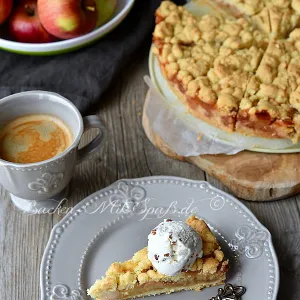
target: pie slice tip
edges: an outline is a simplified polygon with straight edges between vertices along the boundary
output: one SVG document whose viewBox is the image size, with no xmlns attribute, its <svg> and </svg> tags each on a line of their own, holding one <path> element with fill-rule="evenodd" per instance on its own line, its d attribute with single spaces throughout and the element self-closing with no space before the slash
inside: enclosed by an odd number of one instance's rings
<svg viewBox="0 0 300 300">
<path fill-rule="evenodd" d="M 192 215 L 186 222 L 190 226 L 198 233 L 202 240 L 203 244 L 203 257 L 197 259 L 190 270 L 186 272 L 182 272 L 178 275 L 174 276 L 167 276 L 157 272 L 148 258 L 148 253 L 147 248 L 142 249 L 135 254 L 130 260 L 123 262 L 116 262 L 111 265 L 106 272 L 106 276 L 96 282 L 88 291 L 88 295 L 92 296 L 94 299 L 101 300 L 131 299 L 162 294 L 169 294 L 175 292 L 186 290 L 194 290 L 199 291 L 204 288 L 217 285 L 223 284 L 226 278 L 226 274 L 229 268 L 228 261 L 224 258 L 224 254 L 219 245 L 216 239 L 205 222 Z"/>
</svg>

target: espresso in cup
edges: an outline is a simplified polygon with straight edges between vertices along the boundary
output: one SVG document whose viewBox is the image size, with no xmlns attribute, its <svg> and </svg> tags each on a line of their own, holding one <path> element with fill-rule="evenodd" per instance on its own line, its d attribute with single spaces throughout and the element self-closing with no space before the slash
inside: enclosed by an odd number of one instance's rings
<svg viewBox="0 0 300 300">
<path fill-rule="evenodd" d="M 7 123 L 4 127 L 0 129 L 0 158 L 6 161 L 23 164 L 41 162 L 55 157 L 69 148 L 73 141 L 73 136 L 71 131 L 63 121 L 55 116 L 46 114 L 33 114 L 19 117 Z"/>
</svg>

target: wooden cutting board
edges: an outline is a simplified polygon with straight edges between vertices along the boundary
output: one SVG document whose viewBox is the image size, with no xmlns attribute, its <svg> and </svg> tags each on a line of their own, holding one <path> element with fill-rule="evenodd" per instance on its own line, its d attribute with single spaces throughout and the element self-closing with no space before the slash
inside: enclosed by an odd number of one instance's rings
<svg viewBox="0 0 300 300">
<path fill-rule="evenodd" d="M 157 148 L 165 154 L 175 159 L 185 161 L 192 163 L 217 179 L 230 189 L 231 193 L 240 198 L 253 201 L 269 201 L 284 198 L 300 192 L 300 153 L 292 154 L 270 154 L 245 151 L 239 153 L 235 155 L 205 155 L 190 157 L 182 157 L 177 155 L 152 128 L 149 120 L 146 115 L 145 110 L 150 100 L 148 93 L 145 102 L 142 122 L 146 135 L 153 144 Z"/>
</svg>

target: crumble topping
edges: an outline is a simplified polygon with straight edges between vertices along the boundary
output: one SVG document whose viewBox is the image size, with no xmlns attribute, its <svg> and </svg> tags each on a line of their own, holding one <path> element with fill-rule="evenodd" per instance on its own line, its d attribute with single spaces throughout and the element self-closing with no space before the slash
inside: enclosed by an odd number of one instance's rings
<svg viewBox="0 0 300 300">
<path fill-rule="evenodd" d="M 181 281 L 185 278 L 188 273 L 184 272 L 172 277 L 158 273 L 153 266 L 148 258 L 148 252 L 147 247 L 135 253 L 132 259 L 124 262 L 125 263 L 113 263 L 106 272 L 106 276 L 96 282 L 89 292 L 95 289 L 98 291 L 107 291 L 126 290 L 134 288 L 138 284 L 142 285 L 149 282 L 162 281 L 167 282 L 172 279 L 172 282 Z M 197 258 L 195 262 L 191 267 L 190 272 L 197 272 L 207 276 L 215 274 L 219 270 L 227 270 L 228 261 L 224 261 L 224 254 L 220 248 L 214 236 L 204 221 L 192 216 L 185 222 L 190 226 L 199 234 L 203 242 L 203 248 L 204 256 L 201 258 Z"/>
<path fill-rule="evenodd" d="M 285 38 L 294 28 L 299 27 L 300 4 L 300 0 L 211 0 L 216 2 L 219 6 L 228 7 L 233 15 L 243 15 L 248 18 L 264 32 L 273 38 Z"/>
<path fill-rule="evenodd" d="M 163 72 L 166 77 L 179 92 L 179 98 L 184 96 L 190 112 L 210 123 L 228 131 L 239 130 L 234 126 L 241 115 L 244 119 L 258 116 L 265 121 L 269 118 L 271 126 L 273 121 L 283 121 L 288 128 L 286 134 L 281 133 L 279 137 L 290 138 L 296 142 L 295 130 L 299 136 L 300 121 L 300 78 L 300 27 L 300 0 L 265 0 L 261 1 L 251 0 L 227 0 L 226 2 L 239 9 L 248 17 L 234 19 L 216 15 L 195 16 L 183 8 L 177 6 L 169 1 L 164 1 L 156 12 L 157 24 L 153 36 L 154 47 L 153 52 L 158 58 Z M 209 110 L 217 111 L 209 118 L 210 112 L 200 113 L 200 109 Z M 203 107 L 198 110 L 194 106 L 198 103 Z M 270 129 L 270 137 L 276 136 L 276 134 Z M 188 99 L 193 99 L 192 108 Z M 233 119 L 226 121 L 221 120 L 229 117 Z M 256 133 L 248 131 L 251 135 Z"/>
<path fill-rule="evenodd" d="M 229 4 L 241 11 L 241 12 L 250 16 L 254 15 L 258 13 L 263 9 L 264 5 L 264 1 L 262 0 L 225 0 L 224 2 Z"/>
<path fill-rule="evenodd" d="M 299 14 L 294 11 L 293 9 L 289 8 L 283 8 L 279 6 L 273 5 L 275 6 L 268 6 L 263 9 L 260 13 L 252 17 L 252 20 L 261 30 L 270 35 L 270 37 L 277 38 L 284 38 L 294 29 L 299 25 L 300 18 Z"/>
<path fill-rule="evenodd" d="M 169 80 L 176 80 L 189 97 L 197 97 L 206 104 L 215 105 L 225 114 L 237 110 L 250 77 L 257 67 L 261 59 L 266 42 L 265 36 L 256 29 L 249 22 L 242 18 L 236 20 L 208 15 L 202 17 L 194 16 L 183 8 L 179 7 L 168 1 L 164 1 L 156 13 L 158 23 L 153 34 L 154 42 L 153 52 L 158 58 Z"/>
<path fill-rule="evenodd" d="M 294 114 L 300 112 L 299 89 L 300 62 L 299 28 L 296 31 L 292 33 L 290 39 L 283 41 L 271 41 L 255 74 L 251 79 L 247 87 L 245 95 L 241 102 L 240 107 L 241 110 L 249 110 L 250 115 L 259 112 L 267 112 L 271 118 L 284 120 L 293 118 Z"/>
</svg>

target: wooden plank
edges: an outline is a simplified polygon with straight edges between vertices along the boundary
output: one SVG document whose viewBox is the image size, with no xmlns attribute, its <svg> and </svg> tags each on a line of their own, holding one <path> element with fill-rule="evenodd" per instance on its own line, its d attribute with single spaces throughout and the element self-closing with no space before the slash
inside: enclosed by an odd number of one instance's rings
<svg viewBox="0 0 300 300">
<path fill-rule="evenodd" d="M 0 300 L 12 299 L 11 300 L 39 299 L 40 295 L 39 284 L 39 271 L 41 259 L 52 227 L 52 217 L 49 215 L 27 215 L 22 213 L 15 208 L 10 200 L 8 193 L 1 188 L 0 191 L 0 278 Z"/>
</svg>

